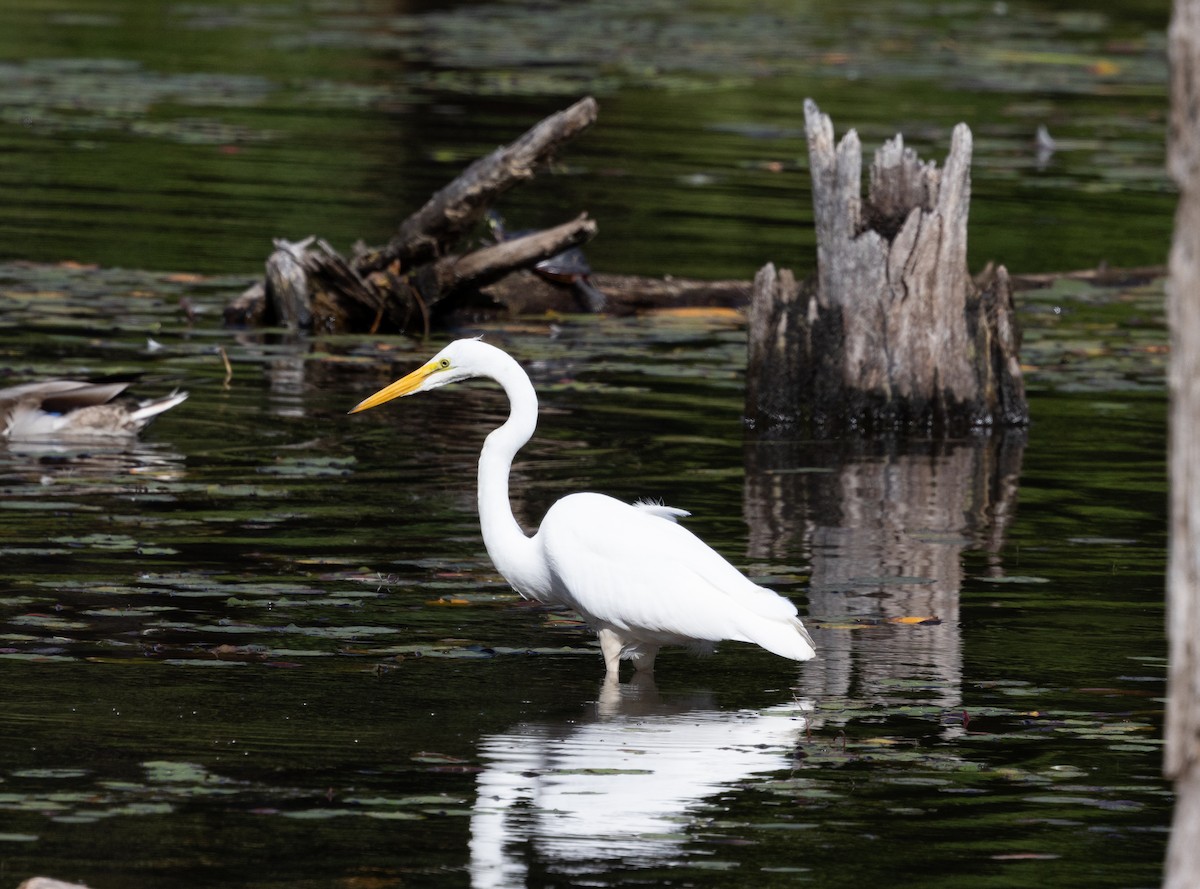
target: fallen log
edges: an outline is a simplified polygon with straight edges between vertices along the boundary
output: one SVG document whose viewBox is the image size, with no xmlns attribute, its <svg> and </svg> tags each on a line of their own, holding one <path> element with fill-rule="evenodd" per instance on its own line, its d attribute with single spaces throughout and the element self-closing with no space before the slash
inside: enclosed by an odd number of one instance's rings
<svg viewBox="0 0 1200 889">
<path fill-rule="evenodd" d="M 695 308 L 722 308 L 742 310 L 750 303 L 751 281 L 731 279 L 712 281 L 668 276 L 663 278 L 601 273 L 591 275 L 592 284 L 604 293 L 607 300 L 606 313 L 620 316 L 649 311 Z M 450 321 L 466 315 L 476 318 L 506 314 L 579 313 L 581 304 L 570 289 L 546 280 L 529 271 L 509 275 L 482 290 L 478 301 L 464 306 Z"/>
<path fill-rule="evenodd" d="M 278 241 L 266 265 L 266 279 L 249 288 L 227 306 L 224 320 L 231 325 L 276 323 L 293 328 L 324 331 L 369 330 L 427 331 L 439 316 L 454 309 L 454 301 L 514 270 L 527 267 L 592 238 L 597 225 L 584 217 L 529 237 L 485 246 L 479 250 L 455 249 L 478 229 L 480 221 L 498 196 L 530 178 L 566 144 L 594 122 L 599 109 L 590 96 L 540 122 L 515 141 L 478 160 L 402 222 L 396 235 L 380 248 L 359 247 L 349 260 L 315 236 L 299 242 Z"/>
<path fill-rule="evenodd" d="M 1165 277 L 1168 269 L 1163 265 L 1132 267 L 1112 267 L 1103 263 L 1096 268 L 1061 272 L 1011 274 L 1010 279 L 1014 290 L 1036 289 L 1050 286 L 1061 280 L 1074 280 L 1107 287 L 1132 287 Z"/>
<path fill-rule="evenodd" d="M 533 178 L 539 168 L 550 161 L 564 145 L 592 125 L 598 116 L 598 105 L 592 97 L 586 97 L 568 108 L 546 118 L 509 146 L 500 148 L 473 163 L 450 184 L 433 195 L 424 206 L 401 223 L 398 232 L 382 249 L 359 249 L 352 265 L 362 275 L 399 263 L 403 267 L 422 263 L 444 254 L 451 246 L 469 234 L 500 195 L 519 184 Z"/>
<path fill-rule="evenodd" d="M 519 269 L 526 268 L 589 240 L 597 230 L 596 224 L 583 215 L 572 222 L 523 236 L 511 238 L 462 256 L 448 256 L 423 266 L 414 278 L 427 306 L 434 306 L 465 288 L 478 288 L 501 278 Z"/>
<path fill-rule="evenodd" d="M 816 279 L 800 284 L 789 271 L 767 265 L 757 274 L 750 307 L 746 416 L 751 427 L 771 433 L 802 431 L 821 436 L 903 430 L 956 434 L 983 427 L 1028 423 L 1018 352 L 1019 342 L 1008 275 L 1001 266 L 976 283 L 967 272 L 966 254 L 970 183 L 971 133 L 965 125 L 956 126 L 944 170 L 920 161 L 899 135 L 876 152 L 866 199 L 862 198 L 861 145 L 852 130 L 834 147 L 832 121 L 809 99 L 805 104 L 818 250 Z"/>
</svg>

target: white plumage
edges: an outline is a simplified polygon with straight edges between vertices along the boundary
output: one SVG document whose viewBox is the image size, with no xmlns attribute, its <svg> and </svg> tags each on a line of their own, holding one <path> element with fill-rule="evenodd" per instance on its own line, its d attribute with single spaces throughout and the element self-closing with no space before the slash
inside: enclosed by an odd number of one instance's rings
<svg viewBox="0 0 1200 889">
<path fill-rule="evenodd" d="M 792 602 L 751 581 L 675 520 L 688 514 L 685 510 L 646 502 L 631 505 L 598 493 L 576 493 L 559 500 L 547 512 L 536 535 L 527 537 L 512 515 L 508 494 L 509 473 L 515 453 L 531 438 L 537 422 L 537 397 L 529 378 L 513 358 L 493 346 L 474 339 L 454 341 L 423 366 L 359 403 L 352 412 L 363 410 L 396 398 L 472 377 L 490 377 L 503 387 L 511 403 L 509 420 L 486 437 L 479 463 L 479 513 L 485 546 L 497 569 L 521 595 L 544 603 L 565 605 L 575 610 L 598 634 L 609 676 L 616 676 L 620 659 L 631 659 L 638 670 L 652 670 L 656 653 L 662 645 L 684 645 L 707 650 L 720 640 L 748 641 L 784 657 L 806 661 L 816 652 Z"/>
</svg>

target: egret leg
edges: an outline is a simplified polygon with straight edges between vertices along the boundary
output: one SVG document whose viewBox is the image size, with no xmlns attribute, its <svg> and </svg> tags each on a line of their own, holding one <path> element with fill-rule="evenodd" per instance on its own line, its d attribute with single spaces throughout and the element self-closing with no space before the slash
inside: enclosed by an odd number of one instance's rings
<svg viewBox="0 0 1200 889">
<path fill-rule="evenodd" d="M 623 641 L 617 632 L 606 627 L 598 630 L 597 634 L 606 666 L 607 676 L 615 678 L 619 676 L 619 666 L 621 654 L 624 647 Z"/>
</svg>

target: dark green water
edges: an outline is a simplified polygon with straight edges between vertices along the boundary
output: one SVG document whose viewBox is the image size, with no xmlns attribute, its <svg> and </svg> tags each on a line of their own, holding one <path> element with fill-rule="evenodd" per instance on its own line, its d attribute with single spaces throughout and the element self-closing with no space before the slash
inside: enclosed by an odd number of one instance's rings
<svg viewBox="0 0 1200 889">
<path fill-rule="evenodd" d="M 439 345 L 359 337 L 294 342 L 220 329 L 220 308 L 255 275 L 275 236 L 376 241 L 466 163 L 587 91 L 600 97 L 602 117 L 551 176 L 508 196 L 502 209 L 522 225 L 555 222 L 586 209 L 602 226 L 590 255 L 602 270 L 746 278 L 767 259 L 810 271 L 813 262 L 800 101 L 810 95 L 870 148 L 899 128 L 923 156 L 942 157 L 951 125 L 965 119 L 976 133 L 972 263 L 996 257 L 1017 272 L 1162 261 L 1174 200 L 1161 169 L 1166 4 L 911 4 L 761 5 L 598 4 L 152 3 L 67 1 L 0 8 L 0 180 L 7 206 L 0 223 L 0 350 L 9 379 L 140 372 L 139 394 L 192 393 L 129 449 L 0 451 L 0 886 L 42 873 L 103 887 L 525 885 L 1134 887 L 1158 885 L 1172 799 L 1159 775 L 1163 680 L 1165 338 L 1159 283 L 1102 288 L 1070 283 L 1019 295 L 1034 426 L 1012 439 L 851 449 L 745 440 L 741 419 L 745 331 L 732 316 L 530 320 L 485 331 L 523 360 L 543 397 L 542 429 L 514 467 L 515 510 L 531 526 L 557 497 L 582 487 L 691 509 L 690 526 L 742 568 L 795 599 L 813 629 L 822 657 L 800 666 L 733 644 L 708 659 L 664 653 L 655 682 L 606 689 L 591 636 L 568 618 L 520 604 L 486 561 L 474 516 L 473 470 L 481 439 L 506 413 L 497 391 L 463 386 L 348 418 L 344 411 Z M 1043 122 L 1060 144 L 1040 166 L 1030 141 Z"/>
<path fill-rule="evenodd" d="M 1160 296 L 1154 286 L 1128 290 L 1067 287 L 1029 295 L 1025 312 L 1035 423 L 1026 440 L 907 446 L 854 456 L 806 443 L 744 443 L 740 422 L 743 329 L 726 316 L 542 323 L 489 329 L 488 337 L 522 356 L 543 396 L 543 428 L 515 469 L 516 509 L 533 524 L 556 496 L 584 487 L 676 503 L 694 511 L 690 525 L 748 571 L 796 599 L 814 631 L 822 657 L 799 666 L 732 643 L 708 660 L 673 651 L 661 657 L 656 684 L 605 689 L 592 637 L 566 617 L 523 606 L 489 566 L 478 537 L 471 480 L 480 439 L 505 413 L 499 393 L 483 386 L 444 391 L 352 418 L 344 410 L 416 359 L 407 342 L 358 338 L 275 346 L 182 321 L 177 296 L 218 309 L 212 284 L 176 284 L 160 278 L 8 269 L 0 341 L 28 373 L 144 369 L 147 392 L 183 383 L 193 394 L 126 452 L 5 451 L 0 466 L 3 566 L 0 594 L 0 871 L 9 882 L 44 871 L 102 886 L 313 885 L 369 879 L 383 885 L 742 884 L 871 885 L 903 872 L 911 886 L 1149 886 L 1157 881 L 1171 799 L 1159 771 L 1163 656 L 1163 418 Z M 126 305 L 126 321 L 98 336 L 85 284 Z M 21 307 L 22 292 L 44 307 L 52 273 L 62 294 L 53 317 Z M 215 342 L 229 350 L 235 373 L 227 388 Z M 145 330 L 167 347 L 146 357 Z M 54 356 L 36 357 L 28 343 L 50 344 Z"/>
<path fill-rule="evenodd" d="M 1163 172 L 1166 0 L 1095 5 L 1075 2 L 904 2 L 883 10 L 868 0 L 829 4 L 768 0 L 753 5 L 630 0 L 429 4 L 361 0 L 173 3 L 10 0 L 0 8 L 0 183 L 7 204 L 0 226 L 4 257 L 50 261 L 68 258 L 110 266 L 245 274 L 260 268 L 274 238 L 319 234 L 344 251 L 357 240 L 383 243 L 400 220 L 475 158 L 514 138 L 543 116 L 591 93 L 601 102 L 600 123 L 571 147 L 554 173 L 505 197 L 502 211 L 520 227 L 562 222 L 586 210 L 601 226 L 591 255 L 601 271 L 747 278 L 768 259 L 811 272 L 814 254 L 802 102 L 812 96 L 832 117 L 837 134 L 857 128 L 868 154 L 898 131 L 926 158 L 944 159 L 952 126 L 965 120 L 975 133 L 972 265 L 995 259 L 1023 272 L 1162 262 L 1174 203 Z M 1057 151 L 1039 161 L 1033 139 L 1040 124 L 1056 138 Z"/>
</svg>

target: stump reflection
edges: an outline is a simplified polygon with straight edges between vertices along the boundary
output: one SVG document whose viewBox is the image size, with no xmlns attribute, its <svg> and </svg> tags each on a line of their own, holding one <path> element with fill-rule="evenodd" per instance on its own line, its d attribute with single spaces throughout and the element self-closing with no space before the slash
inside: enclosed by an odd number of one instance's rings
<svg viewBox="0 0 1200 889">
<path fill-rule="evenodd" d="M 1015 510 L 1025 433 L 1013 431 L 952 441 L 857 440 L 849 441 L 757 441 L 747 444 L 744 509 L 750 532 L 748 558 L 776 562 L 795 550 L 798 538 L 811 557 L 811 575 L 807 623 L 815 632 L 819 657 L 804 665 L 803 687 L 811 695 L 853 694 L 861 700 L 884 699 L 884 685 L 902 679 L 928 680 L 935 691 L 930 701 L 948 709 L 961 706 L 962 639 L 959 623 L 959 595 L 963 578 L 963 553 L 970 548 L 986 552 L 991 571 L 1001 573 L 1000 553 Z M 940 624 L 899 623 L 902 618 L 939 618 Z"/>
</svg>

